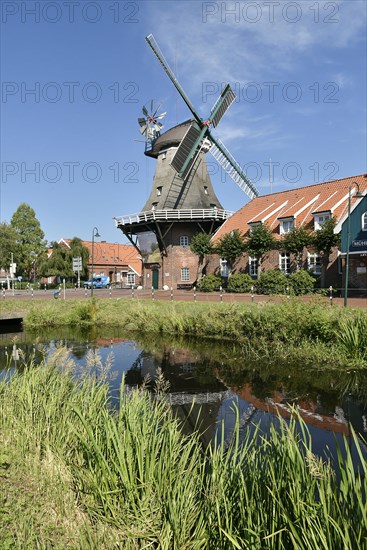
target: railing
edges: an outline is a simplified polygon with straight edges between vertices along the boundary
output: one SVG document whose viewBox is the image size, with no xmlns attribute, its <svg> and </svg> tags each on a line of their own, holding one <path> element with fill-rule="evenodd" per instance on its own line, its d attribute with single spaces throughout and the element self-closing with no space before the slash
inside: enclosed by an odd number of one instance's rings
<svg viewBox="0 0 367 550">
<path fill-rule="evenodd" d="M 179 209 L 157 210 L 152 210 L 114 218 L 117 227 L 122 225 L 133 224 L 144 222 L 156 221 L 189 220 L 204 219 L 217 220 L 227 220 L 234 212 L 226 210 L 214 208 L 208 209 Z"/>
</svg>

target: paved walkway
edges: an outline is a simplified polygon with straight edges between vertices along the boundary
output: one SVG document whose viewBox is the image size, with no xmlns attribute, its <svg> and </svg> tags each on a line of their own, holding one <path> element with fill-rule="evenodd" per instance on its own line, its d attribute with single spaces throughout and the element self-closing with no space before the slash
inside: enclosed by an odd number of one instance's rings
<svg viewBox="0 0 367 550">
<path fill-rule="evenodd" d="M 171 291 L 155 290 L 154 293 L 150 290 L 141 290 L 117 289 L 94 289 L 94 296 L 99 298 L 112 299 L 122 298 L 127 299 L 139 299 L 171 301 L 233 303 L 257 303 L 261 302 L 276 303 L 282 303 L 288 298 L 284 296 L 253 295 L 249 294 L 243 294 L 212 292 L 205 293 L 183 290 L 174 290 L 171 294 Z M 32 293 L 31 291 L 16 291 L 13 296 L 12 291 L 5 291 L 0 294 L 0 319 L 2 318 L 1 309 L 1 303 L 5 300 L 54 300 L 53 290 L 36 290 Z M 331 305 L 343 306 L 344 302 L 343 298 L 333 298 L 332 301 L 327 297 L 316 295 L 299 298 L 304 301 L 308 301 L 311 299 L 319 300 L 326 305 Z M 65 299 L 88 299 L 92 293 L 89 289 L 86 293 L 83 289 L 66 289 L 65 294 Z M 349 297 L 347 306 L 357 308 L 367 308 L 367 297 Z M 62 290 L 58 300 L 64 300 L 64 294 Z"/>
</svg>

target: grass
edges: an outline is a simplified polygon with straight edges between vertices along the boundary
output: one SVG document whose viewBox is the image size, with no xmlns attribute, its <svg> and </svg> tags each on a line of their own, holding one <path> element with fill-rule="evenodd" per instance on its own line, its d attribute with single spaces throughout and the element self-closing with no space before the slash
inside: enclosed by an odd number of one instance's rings
<svg viewBox="0 0 367 550">
<path fill-rule="evenodd" d="M 295 298 L 280 304 L 238 304 L 192 303 L 178 302 L 170 303 L 155 301 L 114 299 L 116 300 L 75 300 L 35 303 L 30 301 L 6 302 L 5 306 L 14 310 L 22 308 L 24 312 L 24 327 L 30 329 L 65 327 L 120 327 L 129 332 L 190 336 L 231 340 L 241 343 L 248 352 L 279 360 L 286 355 L 291 363 L 302 357 L 308 358 L 321 366 L 326 363 L 357 368 L 367 366 L 366 344 L 367 324 L 367 312 L 351 309 L 333 308 L 317 302 L 303 303 Z"/>
<path fill-rule="evenodd" d="M 361 461 L 358 469 L 354 464 L 346 440 L 334 463 L 322 460 L 313 454 L 311 438 L 304 423 L 293 418 L 289 425 L 280 419 L 280 431 L 273 429 L 268 437 L 257 434 L 257 439 L 240 435 L 239 422 L 229 443 L 218 441 L 203 452 L 197 432 L 185 437 L 164 398 L 154 399 L 143 389 L 126 392 L 122 385 L 119 409 L 112 409 L 108 400 L 107 385 L 87 376 L 79 380 L 73 376 L 75 365 L 60 347 L 46 364 L 26 366 L 22 374 L 16 372 L 10 380 L 0 383 L 0 549 L 27 548 L 111 548 L 138 549 L 142 548 L 231 550 L 238 549 L 297 549 L 364 548 L 367 543 L 366 465 L 357 437 L 352 434 Z"/>
</svg>

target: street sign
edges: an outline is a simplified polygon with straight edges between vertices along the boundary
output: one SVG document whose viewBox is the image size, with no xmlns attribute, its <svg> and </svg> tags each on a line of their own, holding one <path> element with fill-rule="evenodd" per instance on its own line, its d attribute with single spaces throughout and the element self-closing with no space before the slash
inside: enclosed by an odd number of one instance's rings
<svg viewBox="0 0 367 550">
<path fill-rule="evenodd" d="M 82 271 L 82 257 L 73 257 L 73 271 L 76 272 Z"/>
</svg>

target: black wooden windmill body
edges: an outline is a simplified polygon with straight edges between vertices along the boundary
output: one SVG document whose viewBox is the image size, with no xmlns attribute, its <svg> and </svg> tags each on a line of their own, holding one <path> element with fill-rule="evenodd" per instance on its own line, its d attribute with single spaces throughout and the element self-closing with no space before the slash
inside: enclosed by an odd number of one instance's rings
<svg viewBox="0 0 367 550">
<path fill-rule="evenodd" d="M 202 120 L 177 80 L 160 50 L 153 36 L 149 35 L 146 40 L 194 117 L 178 125 L 161 134 L 163 126 L 161 121 L 166 113 L 160 113 L 160 106 L 155 108 L 152 101 L 150 108 L 143 107 L 143 116 L 138 119 L 141 134 L 146 138 L 145 154 L 157 160 L 152 190 L 142 211 L 136 214 L 114 218 L 117 225 L 139 251 L 139 234 L 152 231 L 156 236 L 161 255 L 162 263 L 169 253 L 168 249 L 176 244 L 177 235 L 183 232 L 191 236 L 199 232 L 212 233 L 233 213 L 223 209 L 214 191 L 206 165 L 205 155 L 209 150 L 221 167 L 250 198 L 259 195 L 257 190 L 223 143 L 211 133 L 211 127 L 216 128 L 226 111 L 235 99 L 235 94 L 227 83 L 213 107 L 207 120 Z"/>
</svg>

